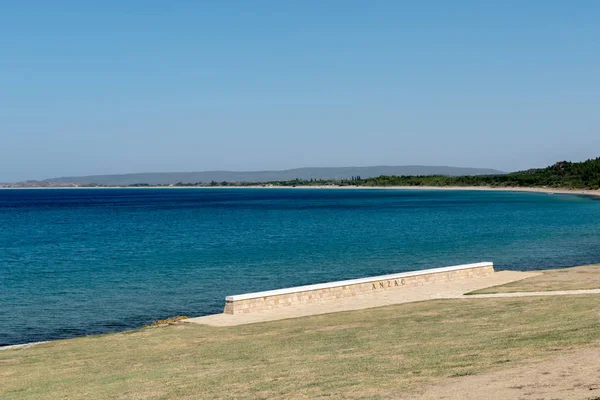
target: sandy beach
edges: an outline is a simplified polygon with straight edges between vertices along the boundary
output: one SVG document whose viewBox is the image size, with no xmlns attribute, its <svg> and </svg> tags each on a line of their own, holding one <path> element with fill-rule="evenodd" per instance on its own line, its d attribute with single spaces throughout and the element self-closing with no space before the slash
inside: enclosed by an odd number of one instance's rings
<svg viewBox="0 0 600 400">
<path fill-rule="evenodd" d="M 594 196 L 600 196 L 600 190 L 569 189 L 547 188 L 542 188 L 506 187 L 456 187 L 452 186 L 446 187 L 432 187 L 428 186 L 426 187 L 380 187 L 383 189 L 414 190 L 460 190 L 483 191 L 498 191 L 521 192 L 532 192 L 537 193 L 558 194 L 583 195 Z"/>
<path fill-rule="evenodd" d="M 253 188 L 278 188 L 301 189 L 360 189 L 389 190 L 433 190 L 456 191 L 497 191 L 520 192 L 528 192 L 554 194 L 587 195 L 592 196 L 600 196 L 600 190 L 572 189 L 568 189 L 537 187 L 500 187 L 478 186 L 446 186 L 442 187 L 438 186 L 339 186 L 315 186 L 277 187 L 251 186 Z M 228 187 L 231 188 L 246 188 L 243 186 Z"/>
<path fill-rule="evenodd" d="M 581 195 L 600 197 L 600 190 L 554 188 L 546 187 L 500 187 L 478 186 L 371 186 L 351 186 L 329 185 L 297 186 L 278 186 L 256 185 L 249 186 L 150 186 L 138 187 L 130 186 L 96 187 L 25 187 L 21 188 L 15 187 L 0 187 L 0 190 L 4 189 L 8 190 L 25 189 L 29 190 L 42 189 L 62 189 L 66 190 L 81 189 L 188 189 L 288 189 L 292 190 L 307 189 L 351 190 L 359 189 L 364 190 L 427 190 L 450 191 L 494 191 L 517 192 L 526 192 L 554 194 Z"/>
</svg>

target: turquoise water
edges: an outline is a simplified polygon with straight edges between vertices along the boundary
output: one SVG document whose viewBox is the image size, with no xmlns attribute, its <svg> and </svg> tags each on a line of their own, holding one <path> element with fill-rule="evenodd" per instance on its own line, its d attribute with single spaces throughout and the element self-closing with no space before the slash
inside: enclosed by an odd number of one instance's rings
<svg viewBox="0 0 600 400">
<path fill-rule="evenodd" d="M 222 311 L 226 295 L 344 279 L 490 260 L 500 269 L 544 269 L 600 262 L 600 200 L 583 196 L 498 192 L 454 191 L 227 189 L 100 189 L 46 190 L 0 190 L 0 345 L 37 341 L 134 328 L 161 318 L 177 315 L 198 316 Z"/>
</svg>

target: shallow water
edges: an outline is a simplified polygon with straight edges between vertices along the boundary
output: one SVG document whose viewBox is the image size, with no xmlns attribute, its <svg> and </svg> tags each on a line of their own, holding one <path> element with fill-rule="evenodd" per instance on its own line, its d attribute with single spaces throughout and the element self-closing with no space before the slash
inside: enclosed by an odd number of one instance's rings
<svg viewBox="0 0 600 400">
<path fill-rule="evenodd" d="M 496 268 L 524 270 L 561 267 L 600 262 L 600 200 L 585 196 L 477 191 L 444 191 L 273 189 L 45 189 L 41 190 L 0 190 L 0 345 L 38 341 L 133 328 L 158 319 L 176 315 L 198 316 L 222 311 L 225 295 L 481 261 L 494 261 Z"/>
</svg>

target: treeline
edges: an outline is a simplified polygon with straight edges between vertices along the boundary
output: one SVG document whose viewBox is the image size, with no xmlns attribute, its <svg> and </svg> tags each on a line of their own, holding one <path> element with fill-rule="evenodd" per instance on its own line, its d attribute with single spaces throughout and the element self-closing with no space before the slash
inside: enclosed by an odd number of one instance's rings
<svg viewBox="0 0 600 400">
<path fill-rule="evenodd" d="M 582 162 L 575 163 L 563 161 L 546 168 L 531 170 L 499 175 L 467 176 L 452 177 L 448 176 L 383 176 L 348 182 L 350 185 L 369 186 L 480 186 L 503 187 L 539 187 L 585 189 L 600 189 L 600 157 Z"/>
<path fill-rule="evenodd" d="M 440 175 L 426 176 L 382 176 L 370 178 L 362 178 L 358 176 L 347 179 L 338 180 L 332 179 L 325 180 L 317 179 L 296 179 L 287 181 L 257 182 L 219 182 L 213 181 L 209 183 L 185 183 L 181 182 L 167 186 L 206 187 L 253 186 L 294 187 L 305 186 L 363 186 L 367 187 L 382 186 L 476 186 L 505 187 L 538 187 L 584 189 L 600 189 L 600 157 L 582 162 L 571 162 L 563 161 L 546 168 L 529 170 L 506 174 L 496 175 L 462 176 L 444 176 Z M 137 184 L 129 186 L 149 186 L 146 184 Z"/>
</svg>

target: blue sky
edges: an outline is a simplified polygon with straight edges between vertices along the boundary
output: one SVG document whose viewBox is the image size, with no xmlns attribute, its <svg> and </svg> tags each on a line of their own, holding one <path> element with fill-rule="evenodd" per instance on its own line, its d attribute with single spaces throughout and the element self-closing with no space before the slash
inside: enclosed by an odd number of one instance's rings
<svg viewBox="0 0 600 400">
<path fill-rule="evenodd" d="M 578 160 L 600 156 L 600 1 L 419 1 L 99 1 L 36 1 L 0 2 L 0 182 L 74 175 L 168 171 L 281 169 L 308 166 L 401 165 L 408 164 L 489 167 L 507 171 L 547 165 L 561 159 Z"/>
</svg>

